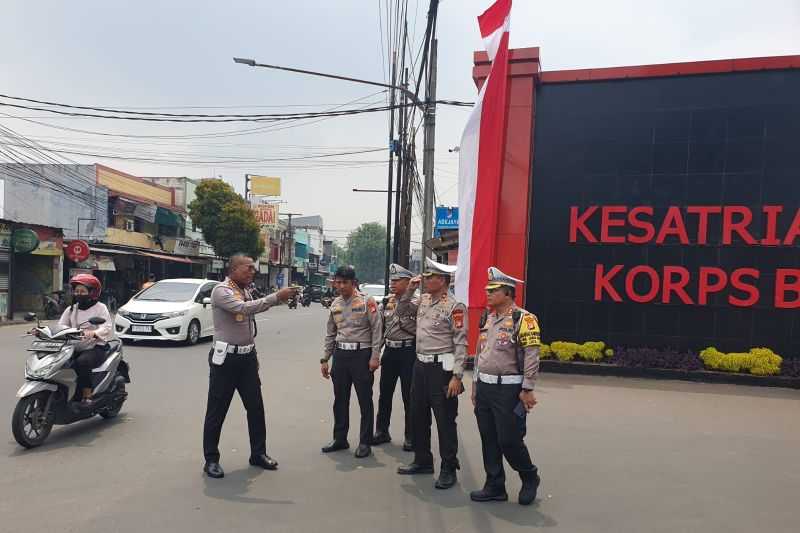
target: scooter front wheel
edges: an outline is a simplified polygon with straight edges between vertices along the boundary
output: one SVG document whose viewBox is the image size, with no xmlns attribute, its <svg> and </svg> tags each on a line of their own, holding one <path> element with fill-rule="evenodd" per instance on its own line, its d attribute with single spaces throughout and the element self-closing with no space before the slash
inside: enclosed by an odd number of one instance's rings
<svg viewBox="0 0 800 533">
<path fill-rule="evenodd" d="M 19 400 L 12 416 L 12 431 L 16 441 L 25 448 L 32 448 L 40 446 L 49 435 L 53 425 L 52 417 L 47 416 L 46 407 L 50 392 L 40 392 L 33 395 L 25 397 Z"/>
</svg>

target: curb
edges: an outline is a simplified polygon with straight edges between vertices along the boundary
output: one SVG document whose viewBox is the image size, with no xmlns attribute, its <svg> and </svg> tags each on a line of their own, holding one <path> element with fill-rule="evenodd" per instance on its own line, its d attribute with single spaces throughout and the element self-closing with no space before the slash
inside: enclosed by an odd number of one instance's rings
<svg viewBox="0 0 800 533">
<path fill-rule="evenodd" d="M 640 368 L 581 362 L 571 362 L 548 360 L 541 360 L 540 369 L 545 372 L 570 374 L 627 377 L 676 380 L 698 382 L 769 387 L 780 387 L 794 389 L 800 389 L 800 378 L 795 378 L 783 376 L 756 376 L 748 374 L 742 374 L 708 371 L 689 371 L 673 369 Z"/>
</svg>

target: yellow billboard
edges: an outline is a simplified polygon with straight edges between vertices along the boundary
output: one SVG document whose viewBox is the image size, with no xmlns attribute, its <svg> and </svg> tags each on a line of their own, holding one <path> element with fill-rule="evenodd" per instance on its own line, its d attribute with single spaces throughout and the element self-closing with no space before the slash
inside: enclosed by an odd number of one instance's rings
<svg viewBox="0 0 800 533">
<path fill-rule="evenodd" d="M 277 177 L 272 177 L 252 175 L 248 175 L 250 187 L 249 189 L 251 194 L 255 196 L 281 196 L 281 178 Z"/>
</svg>

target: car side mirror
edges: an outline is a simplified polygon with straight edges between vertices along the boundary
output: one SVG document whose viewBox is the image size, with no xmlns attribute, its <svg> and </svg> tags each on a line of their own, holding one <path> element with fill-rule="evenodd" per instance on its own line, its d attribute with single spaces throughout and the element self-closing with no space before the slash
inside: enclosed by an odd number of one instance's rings
<svg viewBox="0 0 800 533">
<path fill-rule="evenodd" d="M 31 312 L 25 314 L 24 319 L 26 321 L 31 322 L 37 319 L 37 315 L 35 313 Z"/>
<path fill-rule="evenodd" d="M 104 324 L 106 321 L 106 319 L 101 317 L 92 317 L 87 321 L 91 324 L 97 326 Z"/>
<path fill-rule="evenodd" d="M 206 297 L 202 299 L 202 303 L 204 307 L 204 308 L 211 304 L 211 298 L 207 297 Z"/>
</svg>

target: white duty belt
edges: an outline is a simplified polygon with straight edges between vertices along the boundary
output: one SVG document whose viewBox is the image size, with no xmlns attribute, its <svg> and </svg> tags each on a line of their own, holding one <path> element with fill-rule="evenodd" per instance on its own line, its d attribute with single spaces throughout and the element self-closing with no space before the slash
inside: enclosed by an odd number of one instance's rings
<svg viewBox="0 0 800 533">
<path fill-rule="evenodd" d="M 336 347 L 341 350 L 348 351 L 352 351 L 368 349 L 372 349 L 371 343 L 351 342 L 336 342 Z"/>
<path fill-rule="evenodd" d="M 478 377 L 480 382 L 488 384 L 523 384 L 524 375 L 495 375 L 478 372 Z"/>
<path fill-rule="evenodd" d="M 252 353 L 255 349 L 255 344 L 245 345 L 240 345 L 240 346 L 229 344 L 227 348 L 227 353 L 231 354 L 235 354 L 244 355 Z"/>
<path fill-rule="evenodd" d="M 417 353 L 417 358 L 420 362 L 427 363 L 442 363 L 446 366 L 450 365 L 451 369 L 455 359 L 454 353 L 430 354 L 423 354 Z"/>
<path fill-rule="evenodd" d="M 396 340 L 392 340 L 386 339 L 385 343 L 387 347 L 394 348 L 398 348 L 411 347 L 415 345 L 415 339 Z"/>
</svg>

